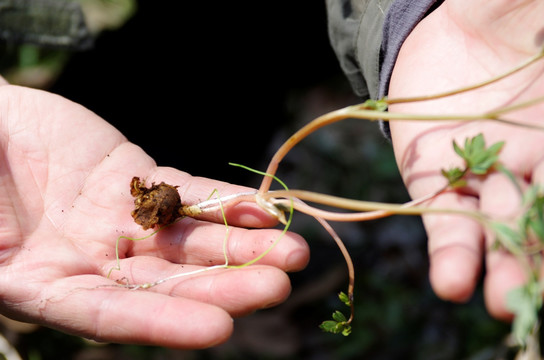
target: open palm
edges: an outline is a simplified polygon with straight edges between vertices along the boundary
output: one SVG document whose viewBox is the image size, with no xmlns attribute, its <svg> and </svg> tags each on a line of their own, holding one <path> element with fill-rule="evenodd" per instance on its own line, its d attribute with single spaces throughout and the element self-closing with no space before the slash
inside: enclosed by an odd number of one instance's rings
<svg viewBox="0 0 544 360">
<path fill-rule="evenodd" d="M 223 262 L 222 244 L 225 237 L 225 226 L 214 222 L 222 222 L 221 214 L 212 214 L 206 219 L 184 219 L 144 241 L 120 240 L 121 269 L 107 278 L 108 271 L 116 265 L 115 242 L 120 235 L 137 238 L 149 234 L 135 224 L 130 215 L 133 205 L 129 184 L 132 176 L 138 176 L 148 183 L 164 181 L 177 186 L 184 203 L 193 203 L 206 199 L 216 188 L 221 196 L 247 189 L 207 179 L 194 177 L 174 169 L 158 167 L 140 148 L 129 142 L 116 130 L 90 111 L 61 97 L 45 92 L 3 84 L 0 89 L 0 307 L 2 313 L 15 319 L 37 323 L 97 340 L 161 345 L 182 348 L 200 348 L 226 341 L 232 330 L 232 316 L 238 316 L 283 301 L 290 291 L 289 280 L 284 271 L 303 269 L 308 259 L 308 247 L 301 238 L 288 233 L 277 247 L 257 265 L 238 270 L 216 270 L 164 283 L 145 291 L 136 291 L 103 285 L 122 283 L 138 284 L 154 281 L 167 276 Z M 279 234 L 279 230 L 231 228 L 227 250 L 231 263 L 244 263 L 262 252 Z M 254 206 L 241 204 L 228 210 L 226 215 L 230 225 L 250 227 L 273 226 L 274 221 Z"/>
<path fill-rule="evenodd" d="M 403 45 L 391 79 L 389 97 L 394 98 L 437 93 L 474 84 L 503 73 L 538 53 L 544 44 L 544 1 L 502 1 L 446 0 L 439 8 L 425 18 L 414 30 Z M 501 162 L 512 171 L 524 186 L 544 182 L 544 133 L 490 122 L 444 122 L 434 123 L 392 122 L 391 127 L 394 147 L 400 169 L 410 194 L 415 198 L 431 193 L 445 184 L 439 170 L 463 165 L 451 146 L 454 139 L 461 145 L 466 138 L 483 133 L 488 144 L 500 141 L 506 142 L 500 157 Z M 487 245 L 493 240 L 478 223 L 460 216 L 430 215 L 423 218 L 428 235 L 431 264 L 430 275 L 432 284 L 438 296 L 455 301 L 464 301 L 470 297 L 479 278 Z M 544 95 L 544 64 L 538 63 L 517 74 L 490 86 L 464 94 L 422 103 L 400 104 L 391 107 L 391 111 L 449 114 L 476 114 Z M 496 219 L 507 220 L 515 216 L 520 203 L 520 197 L 515 188 L 504 175 L 493 174 L 483 177 L 474 177 L 469 180 L 468 186 L 460 191 L 446 193 L 433 200 L 430 206 L 481 211 Z M 523 282 L 524 276 L 515 259 L 499 251 L 486 254 L 485 296 L 488 309 L 495 317 L 507 319 L 511 317 L 505 306 L 505 293 Z M 505 118 L 529 122 L 543 122 L 544 105 L 540 105 L 508 114 Z"/>
</svg>

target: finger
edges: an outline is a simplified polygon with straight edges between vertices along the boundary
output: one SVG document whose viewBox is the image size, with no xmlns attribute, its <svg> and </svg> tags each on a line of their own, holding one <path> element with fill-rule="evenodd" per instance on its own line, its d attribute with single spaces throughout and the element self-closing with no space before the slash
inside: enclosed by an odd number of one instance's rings
<svg viewBox="0 0 544 360">
<path fill-rule="evenodd" d="M 509 291 L 519 287 L 525 283 L 526 279 L 526 275 L 519 263 L 512 255 L 499 251 L 493 251 L 487 255 L 487 272 L 484 281 L 484 296 L 487 308 L 490 314 L 495 318 L 508 321 L 512 319 L 513 315 L 508 309 L 506 303 L 507 295 Z"/>
<path fill-rule="evenodd" d="M 148 182 L 158 182 L 163 181 L 175 186 L 179 186 L 178 190 L 181 196 L 182 204 L 187 205 L 197 204 L 211 198 L 215 199 L 233 194 L 253 192 L 256 189 L 231 184 L 206 178 L 191 176 L 187 174 L 171 168 L 158 168 L 155 174 L 149 177 Z M 277 219 L 268 214 L 253 202 L 241 202 L 231 206 L 228 202 L 224 204 L 223 208 L 226 219 L 228 223 L 235 226 L 248 227 L 270 227 L 274 226 L 278 223 Z M 224 217 L 220 207 L 216 211 L 199 215 L 200 219 L 222 223 L 224 222 Z"/>
<path fill-rule="evenodd" d="M 533 166 L 533 171 L 531 175 L 531 179 L 532 184 L 541 186 L 544 185 L 544 158 L 537 158 Z"/>
<path fill-rule="evenodd" d="M 443 299 L 458 302 L 467 301 L 472 294 L 478 281 L 482 266 L 484 248 L 482 227 L 477 221 L 465 215 L 457 214 L 434 213 L 422 216 L 428 238 L 428 247 L 430 263 L 430 282 L 436 294 Z M 393 122 L 391 126 L 395 151 L 404 180 L 412 198 L 417 199 L 444 187 L 448 183 L 440 173 L 440 164 L 446 164 L 450 167 L 462 166 L 462 162 L 450 147 L 438 146 L 430 150 L 425 147 L 425 143 L 444 143 L 444 138 L 451 138 L 451 131 L 457 130 L 457 125 L 447 125 L 435 129 L 432 125 L 427 125 Z M 440 194 L 424 205 L 432 208 L 449 209 L 455 211 L 474 211 L 478 209 L 478 199 L 466 193 L 448 191 Z M 420 160 L 421 154 L 425 154 L 424 158 Z"/>
<path fill-rule="evenodd" d="M 483 234 L 481 225 L 476 221 L 464 215 L 448 214 L 430 214 L 422 217 L 424 222 L 428 237 L 428 248 L 430 260 L 430 278 L 431 284 L 436 294 L 443 299 L 458 302 L 467 301 L 473 293 L 478 281 L 482 266 L 483 252 Z M 430 203 L 430 207 L 447 209 L 471 211 L 477 209 L 477 199 L 454 192 L 448 192 L 438 196 Z"/>
<path fill-rule="evenodd" d="M 232 318 L 222 308 L 186 298 L 169 296 L 149 291 L 135 291 L 119 288 L 101 288 L 96 286 L 104 285 L 104 278 L 85 276 L 71 279 L 62 283 L 49 287 L 39 307 L 39 319 L 34 321 L 65 332 L 100 341 L 164 346 L 168 347 L 193 349 L 210 347 L 226 341 L 231 334 L 233 327 Z"/>
<path fill-rule="evenodd" d="M 124 239 L 120 245 L 121 256 L 126 257 L 139 255 L 156 256 L 177 263 L 209 266 L 225 263 L 225 254 L 231 264 L 243 264 L 251 261 L 272 248 L 258 263 L 275 266 L 286 271 L 297 271 L 303 269 L 309 261 L 309 247 L 302 237 L 291 232 L 284 233 L 276 229 L 246 229 L 205 222 L 193 219 L 186 218 L 171 226 L 160 231 L 152 238 L 136 242 Z"/>
<path fill-rule="evenodd" d="M 289 277 L 282 271 L 274 267 L 257 265 L 248 266 L 243 268 L 217 268 L 213 269 L 189 265 L 177 265 L 152 257 L 135 257 L 121 261 L 121 270 L 112 273 L 112 278 L 119 279 L 131 285 L 154 284 L 161 282 L 160 284 L 150 287 L 151 291 L 160 292 L 172 296 L 188 298 L 221 307 L 233 316 L 240 316 L 253 312 L 258 309 L 269 307 L 282 302 L 288 297 L 291 288 Z M 164 278 L 169 280 L 163 282 Z"/>
<path fill-rule="evenodd" d="M 490 250 L 486 257 L 486 276 L 484 282 L 484 291 L 487 308 L 491 315 L 500 319 L 511 319 L 512 315 L 506 308 L 506 294 L 511 290 L 522 285 L 527 280 L 521 265 L 511 253 L 499 250 Z M 489 174 L 480 189 L 480 210 L 493 220 L 510 224 L 515 227 L 515 221 L 521 208 L 521 195 L 509 178 L 499 173 Z M 496 240 L 495 235 L 488 231 L 487 240 L 488 248 Z"/>
</svg>

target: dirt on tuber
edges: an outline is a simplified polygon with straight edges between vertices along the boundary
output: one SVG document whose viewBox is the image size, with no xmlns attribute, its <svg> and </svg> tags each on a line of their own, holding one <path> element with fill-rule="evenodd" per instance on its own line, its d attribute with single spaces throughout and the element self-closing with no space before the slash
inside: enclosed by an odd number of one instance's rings
<svg viewBox="0 0 544 360">
<path fill-rule="evenodd" d="M 166 226 L 171 224 L 183 215 L 181 211 L 182 207 L 180 195 L 177 190 L 177 186 L 173 186 L 162 182 L 157 185 L 153 182 L 150 188 L 146 187 L 144 182 L 138 177 L 133 177 L 130 186 L 131 195 L 135 198 L 134 203 L 135 207 L 131 214 L 137 224 L 141 225 L 144 230 Z"/>
</svg>

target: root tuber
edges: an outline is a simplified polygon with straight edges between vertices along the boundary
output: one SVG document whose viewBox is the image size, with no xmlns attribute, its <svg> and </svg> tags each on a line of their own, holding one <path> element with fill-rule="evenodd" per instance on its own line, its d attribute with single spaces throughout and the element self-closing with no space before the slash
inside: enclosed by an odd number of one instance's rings
<svg viewBox="0 0 544 360">
<path fill-rule="evenodd" d="M 141 225 L 144 230 L 151 228 L 164 226 L 172 224 L 175 220 L 182 216 L 180 210 L 182 206 L 181 199 L 177 190 L 177 186 L 173 186 L 162 182 L 158 185 L 153 184 L 148 189 L 138 176 L 133 178 L 130 184 L 131 190 L 131 195 L 135 198 L 134 203 L 135 207 L 131 214 L 137 224 Z"/>
</svg>

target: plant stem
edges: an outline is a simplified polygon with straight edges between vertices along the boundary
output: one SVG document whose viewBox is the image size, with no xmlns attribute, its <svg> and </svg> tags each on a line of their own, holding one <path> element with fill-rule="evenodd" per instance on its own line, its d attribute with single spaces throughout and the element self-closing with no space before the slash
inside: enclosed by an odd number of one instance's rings
<svg viewBox="0 0 544 360">
<path fill-rule="evenodd" d="M 294 198 L 349 210 L 370 212 L 375 211 L 382 211 L 390 214 L 405 215 L 420 215 L 430 213 L 442 213 L 455 214 L 467 216 L 484 223 L 488 221 L 484 214 L 478 212 L 455 209 L 437 208 L 431 208 L 415 206 L 408 206 L 405 204 L 397 204 L 374 202 L 350 199 L 312 192 L 304 190 L 279 190 L 260 195 L 264 198 L 277 203 L 282 202 L 278 198 L 292 199 Z M 298 208 L 305 210 L 311 208 L 299 207 Z M 342 221 L 341 218 L 337 218 L 336 221 Z M 297 209 L 296 201 L 293 206 Z M 326 215 L 320 212 L 319 215 Z M 314 216 L 311 212 L 308 214 Z"/>
<path fill-rule="evenodd" d="M 389 120 L 436 120 L 437 118 L 447 120 L 457 120 L 460 118 L 467 118 L 467 120 L 476 120 L 481 118 L 481 116 L 457 115 L 452 115 L 445 117 L 442 115 L 425 115 L 386 113 L 379 111 L 365 109 L 364 105 L 355 105 L 346 107 L 323 115 L 315 119 L 297 131 L 278 149 L 272 158 L 266 171 L 269 176 L 264 177 L 258 192 L 262 194 L 266 193 L 270 188 L 272 181 L 272 177 L 276 172 L 280 162 L 292 148 L 306 137 L 315 131 L 323 127 L 348 118 L 357 118 L 371 120 L 380 120 L 384 119 Z"/>
<path fill-rule="evenodd" d="M 509 76 L 522 70 L 543 58 L 544 58 L 544 47 L 540 52 L 517 66 L 504 73 L 482 82 L 461 88 L 440 93 L 431 95 L 392 99 L 386 99 L 387 104 L 394 104 L 401 103 L 425 101 L 437 99 L 446 97 L 474 90 L 491 84 L 499 81 Z"/>
<path fill-rule="evenodd" d="M 207 212 L 213 212 L 221 210 L 222 206 L 228 205 L 233 206 L 241 202 L 246 201 L 255 202 L 256 191 L 252 191 L 250 192 L 245 192 L 228 195 L 219 198 L 209 199 L 196 204 L 183 206 L 180 211 L 184 215 L 192 217 L 200 215 Z"/>
<path fill-rule="evenodd" d="M 331 112 L 321 116 L 315 119 L 299 130 L 285 141 L 281 147 L 275 153 L 270 162 L 266 171 L 270 176 L 264 176 L 258 192 L 262 194 L 266 193 L 270 188 L 273 179 L 272 177 L 276 172 L 280 162 L 290 150 L 304 138 L 318 129 L 325 126 L 344 119 L 348 117 L 352 107 L 347 107 L 342 109 Z M 378 113 L 383 115 L 382 111 Z"/>
<path fill-rule="evenodd" d="M 350 306 L 350 316 L 346 323 L 349 324 L 353 321 L 354 315 L 354 298 L 355 276 L 355 271 L 352 259 L 345 245 L 341 239 L 331 226 L 329 225 L 327 221 L 322 218 L 318 217 L 314 217 L 321 225 L 331 236 L 334 240 L 341 252 L 345 260 L 348 270 L 348 277 L 349 281 L 348 288 L 348 294 Z"/>
<path fill-rule="evenodd" d="M 272 180 L 271 176 L 275 175 L 280 162 L 292 148 L 307 136 L 320 128 L 347 118 L 358 118 L 370 120 L 389 120 L 434 121 L 438 120 L 449 121 L 473 121 L 485 119 L 499 121 L 505 123 L 544 130 L 544 128 L 537 125 L 520 123 L 504 119 L 499 119 L 499 115 L 515 110 L 526 107 L 531 106 L 544 101 L 544 98 L 540 97 L 523 103 L 498 109 L 484 114 L 454 114 L 450 115 L 434 114 L 409 114 L 389 113 L 381 111 L 369 110 L 368 106 L 363 104 L 351 106 L 325 114 L 315 119 L 303 127 L 290 137 L 277 151 L 272 158 L 266 171 L 269 176 L 264 177 L 258 192 L 261 194 L 266 193 L 270 188 Z M 477 84 L 446 92 L 433 95 L 394 99 L 388 99 L 385 101 L 389 104 L 404 102 L 425 101 L 449 96 L 483 87 L 507 77 L 525 68 L 543 58 L 544 58 L 544 47 L 540 52 L 526 61 L 512 69 L 502 74 L 483 82 Z"/>
<path fill-rule="evenodd" d="M 359 221 L 364 221 L 373 220 L 393 215 L 397 212 L 393 211 L 389 211 L 384 209 L 378 210 L 370 210 L 361 212 L 351 213 L 328 211 L 316 208 L 309 205 L 297 198 L 298 201 L 293 203 L 293 208 L 298 211 L 317 218 L 317 217 L 332 221 L 346 222 Z M 397 206 L 404 208 L 413 207 L 433 198 L 447 189 L 447 186 L 434 193 L 406 203 Z M 282 207 L 286 206 L 287 199 L 278 199 L 272 196 L 268 201 L 276 206 Z M 315 193 L 315 197 L 320 197 L 322 194 Z M 277 195 L 276 191 L 268 194 Z M 319 202 L 314 199 L 314 202 Z M 366 203 L 370 205 L 372 203 Z"/>
<path fill-rule="evenodd" d="M 490 118 L 494 119 L 498 119 L 498 115 L 499 116 L 506 113 L 525 108 L 539 104 L 544 102 L 544 96 L 540 96 L 526 101 L 521 103 L 511 105 L 500 108 L 494 111 L 488 112 L 487 115 Z"/>
<path fill-rule="evenodd" d="M 420 121 L 468 121 L 491 120 L 518 126 L 542 130 L 544 130 L 544 127 L 534 124 L 523 123 L 500 118 L 498 116 L 509 112 L 544 102 L 544 97 L 539 97 L 519 104 L 501 108 L 490 112 L 475 114 L 416 114 L 392 113 L 366 109 L 363 105 L 359 105 L 349 106 L 323 115 L 315 119 L 297 131 L 278 149 L 270 161 L 266 173 L 269 176 L 265 176 L 258 191 L 260 195 L 269 191 L 273 178 L 281 161 L 293 147 L 313 132 L 323 127 L 348 118 L 353 118 L 364 119 L 374 121 L 382 120 L 386 121 L 393 120 Z"/>
</svg>

